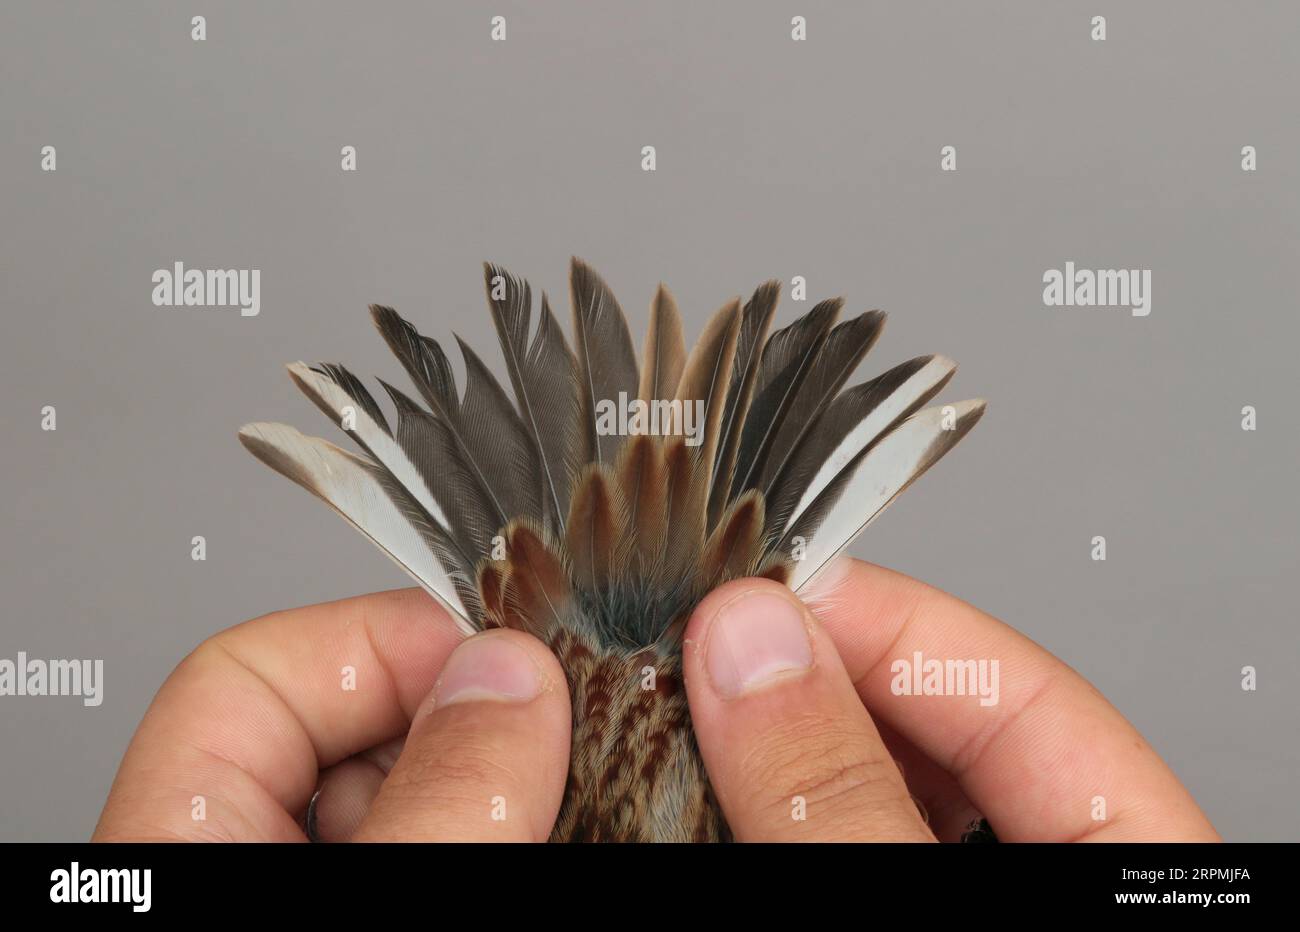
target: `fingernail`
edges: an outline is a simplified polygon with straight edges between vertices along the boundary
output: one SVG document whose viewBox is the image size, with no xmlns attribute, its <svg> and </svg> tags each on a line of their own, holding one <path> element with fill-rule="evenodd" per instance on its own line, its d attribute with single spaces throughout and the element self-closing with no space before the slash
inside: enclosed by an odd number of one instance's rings
<svg viewBox="0 0 1300 932">
<path fill-rule="evenodd" d="M 472 638 L 461 643 L 448 658 L 435 691 L 434 707 L 440 708 L 462 702 L 485 701 L 526 702 L 539 695 L 541 685 L 538 667 L 527 651 L 507 637 L 491 634 Z"/>
<path fill-rule="evenodd" d="M 706 651 L 706 666 L 715 690 L 724 698 L 733 698 L 777 680 L 808 669 L 812 666 L 812 653 L 803 613 L 792 601 L 772 592 L 754 590 L 723 605 L 710 626 Z"/>
</svg>

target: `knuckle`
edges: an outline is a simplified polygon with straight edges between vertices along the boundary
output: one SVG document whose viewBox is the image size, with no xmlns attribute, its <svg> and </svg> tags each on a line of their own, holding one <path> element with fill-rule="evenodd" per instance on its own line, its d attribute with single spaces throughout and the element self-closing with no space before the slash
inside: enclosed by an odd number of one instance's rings
<svg viewBox="0 0 1300 932">
<path fill-rule="evenodd" d="M 884 753 L 875 754 L 859 732 L 823 716 L 810 714 L 792 718 L 771 727 L 742 763 L 742 771 L 749 774 L 748 780 L 757 809 L 789 810 L 791 798 L 802 797 L 809 807 L 834 806 L 848 799 L 885 801 L 906 795 L 892 759 Z"/>
<path fill-rule="evenodd" d="M 476 801 L 496 795 L 503 795 L 519 785 L 519 775 L 512 765 L 509 750 L 485 735 L 459 728 L 442 729 L 423 740 L 408 743 L 399 761 L 389 776 L 390 790 L 398 795 L 417 796 L 423 799 L 445 799 L 449 801 L 472 798 Z"/>
<path fill-rule="evenodd" d="M 214 682 L 228 683 L 229 676 L 243 674 L 242 668 L 232 674 L 232 669 L 243 666 L 228 649 L 222 634 L 216 634 L 202 641 L 183 657 L 169 675 L 161 689 L 174 696 L 177 691 L 187 692 Z"/>
<path fill-rule="evenodd" d="M 209 637 L 202 641 L 185 656 L 177 666 L 177 672 L 184 670 L 204 669 L 210 664 L 222 662 L 228 659 L 227 652 L 221 640 L 221 634 L 216 634 Z"/>
</svg>

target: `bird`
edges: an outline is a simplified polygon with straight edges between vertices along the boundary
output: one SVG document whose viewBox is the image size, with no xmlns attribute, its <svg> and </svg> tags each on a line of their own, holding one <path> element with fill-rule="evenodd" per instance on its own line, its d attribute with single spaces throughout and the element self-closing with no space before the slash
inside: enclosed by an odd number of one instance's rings
<svg viewBox="0 0 1300 932">
<path fill-rule="evenodd" d="M 535 314 L 532 287 L 498 264 L 483 264 L 488 311 L 499 340 L 509 391 L 468 343 L 456 337 L 465 375 L 462 390 L 444 347 L 386 306 L 370 305 L 374 324 L 406 373 L 419 399 L 381 379 L 389 413 L 356 375 L 339 363 L 289 364 L 291 379 L 359 448 L 351 451 L 283 424 L 256 421 L 241 428 L 238 438 L 255 457 L 329 504 L 432 594 L 466 636 L 496 627 L 520 629 L 545 641 L 563 666 L 572 701 L 571 768 L 551 841 L 707 842 L 732 840 L 691 731 L 682 670 L 683 631 L 693 609 L 707 593 L 728 580 L 763 576 L 800 593 L 905 489 L 959 441 L 984 414 L 982 399 L 924 407 L 951 379 L 957 365 L 944 355 L 920 356 L 845 388 L 886 323 L 879 309 L 842 319 L 843 298 L 822 301 L 781 329 L 772 330 L 781 282 L 761 283 L 748 300 L 732 297 L 713 313 L 688 353 L 677 299 L 660 283 L 652 299 L 639 361 L 624 312 L 604 280 L 586 261 L 570 260 L 571 345 L 542 290 Z"/>
</svg>

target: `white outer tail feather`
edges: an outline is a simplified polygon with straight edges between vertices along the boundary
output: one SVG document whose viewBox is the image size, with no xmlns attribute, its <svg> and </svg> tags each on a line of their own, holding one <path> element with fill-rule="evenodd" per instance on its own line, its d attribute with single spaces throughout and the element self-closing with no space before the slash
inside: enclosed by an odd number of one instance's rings
<svg viewBox="0 0 1300 932">
<path fill-rule="evenodd" d="M 796 592 L 812 582 L 833 559 L 845 550 L 896 497 L 959 440 L 983 411 L 986 402 L 976 399 L 924 409 L 903 422 L 866 453 L 836 501 L 806 545 L 802 559 L 794 562 L 789 587 Z M 956 422 L 952 429 L 943 427 L 946 407 L 954 409 Z"/>
<path fill-rule="evenodd" d="M 365 468 L 365 460 L 320 438 L 306 436 L 290 426 L 276 423 L 259 422 L 246 425 L 239 432 L 241 439 L 252 452 L 269 465 L 328 503 L 408 573 L 446 608 L 458 627 L 468 636 L 476 632 L 451 580 L 434 554 L 377 481 Z M 279 462 L 261 447 L 268 448 L 288 462 Z"/>
</svg>

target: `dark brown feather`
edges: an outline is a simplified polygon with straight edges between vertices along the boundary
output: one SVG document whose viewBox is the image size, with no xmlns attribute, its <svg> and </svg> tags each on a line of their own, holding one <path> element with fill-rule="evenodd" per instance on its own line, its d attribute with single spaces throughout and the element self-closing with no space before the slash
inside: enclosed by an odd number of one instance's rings
<svg viewBox="0 0 1300 932">
<path fill-rule="evenodd" d="M 650 321 L 645 340 L 638 397 L 648 403 L 658 399 L 671 400 L 680 380 L 686 357 L 681 318 L 675 300 L 666 287 L 661 283 L 651 304 Z"/>
<path fill-rule="evenodd" d="M 704 542 L 704 529 L 707 487 L 698 470 L 698 459 L 683 437 L 677 436 L 668 439 L 664 446 L 665 468 L 665 505 L 667 516 L 667 530 L 664 558 L 659 567 L 661 580 L 672 584 L 680 581 L 697 559 Z"/>
<path fill-rule="evenodd" d="M 505 572 L 499 561 L 485 559 L 478 564 L 477 585 L 483 608 L 486 627 L 497 627 L 505 625 L 504 596 Z"/>
<path fill-rule="evenodd" d="M 625 509 L 617 484 L 606 467 L 593 463 L 588 466 L 575 487 L 566 529 L 565 544 L 575 580 L 581 585 L 598 593 L 607 588 L 616 570 L 620 568 L 618 546 L 622 540 L 625 523 Z"/>
<path fill-rule="evenodd" d="M 741 306 L 738 298 L 720 308 L 709 321 L 687 360 L 675 396 L 684 406 L 703 401 L 703 420 L 698 426 L 700 443 L 691 450 L 697 459 L 695 480 L 703 486 L 703 505 L 707 505 L 708 486 L 718 443 L 718 433 L 731 376 L 741 319 Z"/>
<path fill-rule="evenodd" d="M 524 522 L 513 522 L 506 533 L 507 568 L 502 599 L 504 620 L 506 624 L 545 638 L 550 637 L 565 624 L 571 611 L 571 586 L 562 561 L 537 530 Z"/>
<path fill-rule="evenodd" d="M 627 509 L 626 536 L 623 549 L 632 561 L 628 568 L 631 574 L 650 571 L 662 553 L 667 523 L 665 508 L 663 446 L 662 441 L 647 435 L 631 437 L 621 450 L 617 470 L 617 477 Z"/>
<path fill-rule="evenodd" d="M 733 503 L 711 534 L 705 546 L 701 563 L 701 583 L 704 591 L 710 590 L 725 581 L 751 575 L 761 558 L 765 519 L 763 497 L 755 490 L 751 490 Z"/>
</svg>

